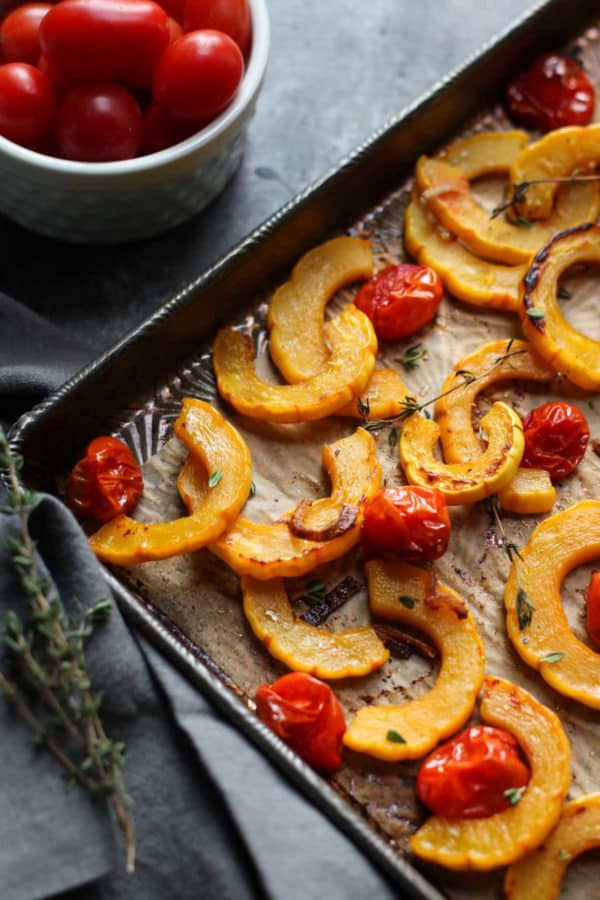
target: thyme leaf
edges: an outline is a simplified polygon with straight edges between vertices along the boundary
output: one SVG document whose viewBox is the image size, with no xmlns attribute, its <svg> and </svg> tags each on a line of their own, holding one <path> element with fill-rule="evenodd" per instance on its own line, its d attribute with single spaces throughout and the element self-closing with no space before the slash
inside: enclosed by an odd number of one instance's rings
<svg viewBox="0 0 600 900">
<path fill-rule="evenodd" d="M 417 601 L 414 597 L 407 595 L 402 595 L 398 597 L 399 602 L 407 608 L 412 609 L 415 607 Z"/>
<path fill-rule="evenodd" d="M 527 314 L 531 319 L 538 320 L 543 319 L 545 315 L 543 311 L 535 308 L 527 309 Z"/>
<path fill-rule="evenodd" d="M 517 593 L 517 603 L 516 607 L 519 627 L 521 631 L 526 629 L 531 623 L 535 607 L 529 596 L 523 588 L 519 587 Z"/>
<path fill-rule="evenodd" d="M 223 475 L 222 471 L 217 469 L 213 471 L 209 477 L 208 482 L 208 487 L 212 489 L 217 486 L 222 479 Z"/>
<path fill-rule="evenodd" d="M 406 741 L 400 733 L 393 729 L 387 731 L 386 737 L 387 741 L 402 744 L 406 744 Z"/>
<path fill-rule="evenodd" d="M 423 347 L 422 343 L 417 343 L 406 350 L 397 360 L 407 369 L 413 369 L 417 367 L 421 360 L 426 360 L 428 356 L 428 352 L 426 348 Z"/>
<path fill-rule="evenodd" d="M 526 789 L 526 785 L 518 788 L 517 787 L 509 788 L 504 791 L 504 797 L 510 802 L 511 806 L 516 806 L 520 801 Z"/>
<path fill-rule="evenodd" d="M 560 651 L 556 651 L 548 654 L 542 658 L 542 662 L 553 664 L 558 662 L 564 658 L 565 653 Z"/>
</svg>

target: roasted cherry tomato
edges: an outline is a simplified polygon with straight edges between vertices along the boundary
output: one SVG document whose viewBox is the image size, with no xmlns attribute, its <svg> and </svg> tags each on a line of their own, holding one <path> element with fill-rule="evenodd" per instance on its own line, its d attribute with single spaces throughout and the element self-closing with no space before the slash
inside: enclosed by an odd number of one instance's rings
<svg viewBox="0 0 600 900">
<path fill-rule="evenodd" d="M 29 147 L 33 147 L 45 138 L 50 131 L 55 111 L 55 96 L 53 88 L 47 76 L 36 68 L 26 63 L 8 63 L 0 67 L 0 134 L 16 143 Z"/>
<path fill-rule="evenodd" d="M 433 318 L 442 298 L 443 288 L 439 277 L 435 271 L 428 267 L 411 264 L 389 265 L 362 287 L 355 298 L 355 305 L 365 313 L 371 320 L 378 337 L 389 340 L 395 340 L 407 337 L 419 330 Z"/>
<path fill-rule="evenodd" d="M 580 409 L 566 402 L 556 401 L 541 405 L 529 413 L 523 421 L 525 444 L 524 455 L 521 463 L 522 467 L 546 469 L 554 482 L 562 480 L 573 472 L 581 462 L 588 444 L 590 433 L 587 421 Z"/>
<path fill-rule="evenodd" d="M 417 780 L 417 793 L 422 802 L 438 816 L 452 818 L 480 818 L 490 816 L 507 808 L 520 796 L 517 792 L 528 784 L 530 777 L 529 768 L 520 757 L 518 744 L 513 735 L 501 729 L 488 726 L 475 726 L 466 729 L 451 740 L 437 747 L 425 760 L 420 768 Z"/>
<path fill-rule="evenodd" d="M 587 628 L 590 639 L 600 649 L 600 571 L 594 571 L 591 577 L 586 597 L 587 617 Z"/>
<path fill-rule="evenodd" d="M 251 41 L 251 18 L 248 0 L 185 0 L 184 25 L 186 32 L 201 29 L 214 29 L 225 33 L 235 41 L 244 55 L 248 54 Z"/>
<path fill-rule="evenodd" d="M 409 485 L 382 489 L 365 504 L 361 538 L 364 554 L 370 557 L 392 554 L 411 562 L 431 561 L 438 558 L 444 554 L 448 546 L 451 530 L 451 524 L 444 495 L 436 489 Z"/>
<path fill-rule="evenodd" d="M 530 127 L 546 131 L 570 125 L 588 125 L 593 118 L 595 103 L 595 93 L 593 85 L 581 67 L 571 58 L 554 53 L 548 53 L 538 58 L 530 68 L 520 73 L 507 86 L 507 99 L 511 116 L 518 122 Z"/>
<path fill-rule="evenodd" d="M 243 75 L 244 65 L 242 54 L 236 43 L 225 34 L 211 29 L 187 33 L 168 47 L 162 55 L 155 73 L 153 90 L 155 101 L 168 110 L 172 115 L 182 119 L 195 120 L 213 117 L 225 108 L 235 96 Z"/>
<path fill-rule="evenodd" d="M 130 92 L 118 84 L 100 84 L 92 83 L 73 87 L 65 94 L 58 108 L 55 125 L 55 133 L 61 154 L 67 159 L 94 162 L 125 160 L 134 157 L 140 148 L 142 139 L 142 116 L 138 103 Z"/>
<path fill-rule="evenodd" d="M 330 687 L 321 681 L 305 673 L 291 673 L 282 677 L 271 685 L 262 685 L 256 692 L 257 713 L 260 719 L 310 765 L 317 770 L 329 773 L 335 772 L 342 764 L 342 739 L 345 732 L 345 720 L 340 704 Z"/>
<path fill-rule="evenodd" d="M 92 441 L 87 448 L 85 456 L 75 466 L 70 475 L 67 486 L 67 499 L 70 507 L 78 515 L 84 517 L 93 517 L 101 522 L 105 522 L 121 514 L 132 511 L 140 498 L 143 488 L 143 478 L 139 467 L 130 449 L 121 441 L 112 437 L 101 437 Z"/>
<path fill-rule="evenodd" d="M 169 42 L 168 16 L 159 5 L 149 0 L 61 0 L 43 19 L 40 28 L 40 40 L 43 53 L 51 64 L 56 66 L 66 80 L 77 82 L 93 80 L 122 80 L 136 87 L 149 87 L 159 58 Z"/>
<path fill-rule="evenodd" d="M 24 62 L 35 65 L 40 55 L 39 29 L 41 21 L 52 6 L 45 3 L 27 3 L 14 9 L 4 20 L 0 28 L 0 54 L 5 62 Z"/>
</svg>

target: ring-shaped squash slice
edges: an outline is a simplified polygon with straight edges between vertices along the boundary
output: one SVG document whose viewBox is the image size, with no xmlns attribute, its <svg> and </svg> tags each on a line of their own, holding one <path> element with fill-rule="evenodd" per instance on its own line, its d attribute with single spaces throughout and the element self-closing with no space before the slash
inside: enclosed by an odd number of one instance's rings
<svg viewBox="0 0 600 900">
<path fill-rule="evenodd" d="M 478 203 L 472 193 L 468 180 L 459 169 L 441 160 L 423 156 L 419 159 L 416 169 L 416 183 L 439 222 L 464 243 L 469 249 L 487 259 L 512 265 L 526 263 L 557 232 L 595 220 L 599 211 L 600 195 L 596 182 L 563 185 L 558 197 L 556 209 L 547 221 L 528 223 L 528 227 L 522 227 L 502 217 L 492 218 L 489 212 Z"/>
<path fill-rule="evenodd" d="M 290 280 L 279 288 L 274 294 L 269 307 L 268 319 L 271 358 L 285 380 L 290 384 L 306 381 L 322 369 L 330 355 L 324 337 L 324 313 L 327 302 L 343 286 L 370 277 L 374 268 L 370 242 L 356 237 L 338 237 L 324 243 L 305 254 L 294 267 Z"/>
<path fill-rule="evenodd" d="M 528 132 L 521 130 L 508 130 L 506 131 L 492 131 L 480 132 L 458 140 L 445 149 L 439 157 L 446 163 L 459 168 L 467 180 L 472 180 L 487 175 L 505 172 L 511 165 L 526 146 L 529 140 Z"/>
<path fill-rule="evenodd" d="M 520 311 L 522 325 L 525 335 L 542 358 L 557 371 L 564 373 L 573 383 L 587 390 L 600 391 L 600 341 L 594 340 L 571 326 L 562 314 L 558 300 L 558 282 L 561 276 L 570 266 L 584 262 L 600 262 L 600 226 L 586 225 L 556 235 L 536 256 L 525 279 L 525 292 Z"/>
<path fill-rule="evenodd" d="M 294 671 L 305 672 L 327 680 L 363 676 L 381 667 L 389 657 L 389 652 L 372 627 L 362 627 L 344 631 L 334 632 L 312 626 L 295 616 L 281 578 L 265 582 L 246 576 L 241 579 L 244 612 L 254 634 L 264 645 L 270 654 Z"/>
<path fill-rule="evenodd" d="M 577 170 L 588 168 L 591 164 L 600 163 L 600 124 L 593 124 L 589 126 L 572 126 L 554 130 L 521 151 L 512 164 L 510 171 L 510 178 L 513 189 L 516 184 L 541 179 L 569 177 Z M 546 219 L 551 216 L 558 184 L 532 184 L 527 189 L 521 201 L 516 204 L 518 214 L 530 220 Z"/>
<path fill-rule="evenodd" d="M 474 503 L 499 491 L 514 478 L 523 455 L 524 439 L 521 420 L 513 410 L 502 402 L 496 402 L 482 420 L 481 425 L 487 437 L 487 447 L 476 459 L 462 463 L 443 463 L 434 456 L 435 447 L 440 435 L 440 428 L 435 421 L 427 419 L 416 413 L 409 418 L 404 426 L 400 440 L 400 459 L 403 470 L 409 483 L 436 488 L 442 492 L 450 505 Z"/>
<path fill-rule="evenodd" d="M 589 500 L 578 503 L 546 519 L 536 527 L 521 553 L 523 560 L 518 562 L 518 570 L 512 569 L 507 582 L 504 596 L 507 615 L 508 634 L 518 654 L 531 667 L 538 670 L 546 682 L 558 692 L 595 709 L 600 709 L 600 655 L 578 640 L 571 629 L 561 603 L 560 591 L 563 580 L 573 568 L 600 557 L 600 501 Z M 520 591 L 524 591 L 533 606 L 525 609 Z"/>
<path fill-rule="evenodd" d="M 571 861 L 583 853 L 600 847 L 600 793 L 585 796 L 565 804 L 558 823 L 543 845 L 511 866 L 505 875 L 504 888 L 506 900 L 531 900 L 536 897 L 546 900 L 557 900 L 566 870 Z"/>
<path fill-rule="evenodd" d="M 278 423 L 294 423 L 324 418 L 347 405 L 364 390 L 374 369 L 377 341 L 371 320 L 351 304 L 327 323 L 326 332 L 331 348 L 331 354 L 320 371 L 303 383 L 291 385 L 278 385 L 267 382 L 260 378 L 255 371 L 253 342 L 249 337 L 231 328 L 222 329 L 217 336 L 213 349 L 213 361 L 219 393 L 240 412 L 250 417 Z"/>
<path fill-rule="evenodd" d="M 188 516 L 166 523 L 144 523 L 123 515 L 112 520 L 90 537 L 90 546 L 101 560 L 120 566 L 133 566 L 146 561 L 163 559 L 197 550 L 214 540 L 234 522 L 247 499 L 251 484 L 252 465 L 249 449 L 235 428 L 209 404 L 193 398 L 183 398 L 182 410 L 174 426 L 175 434 L 187 447 L 195 460 L 197 475 L 196 504 L 193 512 Z M 221 478 L 213 488 L 208 489 L 208 477 L 215 471 L 221 472 Z"/>
<path fill-rule="evenodd" d="M 570 785 L 570 745 L 558 717 L 529 693 L 516 685 L 498 677 L 485 677 L 480 710 L 482 720 L 487 724 L 505 729 L 515 736 L 527 758 L 531 772 L 530 781 L 519 802 L 514 806 L 486 818 L 474 819 L 450 819 L 433 816 L 410 839 L 411 850 L 419 857 L 454 870 L 487 870 L 514 862 L 535 848 L 543 841 L 559 819 L 562 805 Z"/>
<path fill-rule="evenodd" d="M 390 762 L 419 758 L 463 725 L 471 714 L 484 677 L 484 650 L 472 618 L 463 600 L 449 588 L 437 582 L 433 573 L 399 562 L 370 561 L 366 565 L 371 612 L 373 616 L 391 620 L 424 632 L 433 640 L 439 650 L 441 662 L 439 675 L 433 688 L 422 697 L 402 705 L 371 705 L 360 708 L 346 731 L 344 742 L 348 748 Z M 387 735 L 391 729 L 403 737 L 404 743 L 389 741 Z M 398 597 L 412 597 L 412 607 L 401 603 Z"/>
<path fill-rule="evenodd" d="M 305 531 L 324 531 L 331 528 L 343 514 L 344 509 L 355 508 L 356 514 L 351 525 L 340 536 L 325 540 L 313 540 L 300 537 L 295 534 L 290 524 L 300 507 L 287 513 L 284 520 L 272 523 L 256 523 L 242 516 L 215 542 L 210 545 L 210 550 L 222 559 L 239 575 L 249 575 L 260 580 L 304 575 L 323 563 L 339 558 L 358 542 L 362 522 L 364 501 L 373 496 L 379 488 L 381 480 L 381 468 L 377 458 L 376 445 L 372 435 L 360 428 L 352 435 L 323 448 L 323 463 L 332 484 L 332 495 L 302 507 L 302 525 Z M 194 461 L 190 458 L 183 468 L 178 484 L 180 493 L 188 508 L 194 509 Z"/>
<path fill-rule="evenodd" d="M 435 409 L 445 461 L 453 463 L 475 460 L 482 453 L 483 445 L 473 426 L 473 412 L 479 393 L 495 384 L 514 379 L 523 379 L 549 384 L 555 377 L 555 371 L 541 359 L 526 342 L 518 340 L 506 341 L 500 340 L 483 345 L 458 362 L 443 384 Z M 547 472 L 543 470 L 519 469 L 513 481 L 500 491 L 501 504 L 510 511 L 524 513 L 543 513 L 551 510 L 556 498 L 556 491 Z"/>
</svg>

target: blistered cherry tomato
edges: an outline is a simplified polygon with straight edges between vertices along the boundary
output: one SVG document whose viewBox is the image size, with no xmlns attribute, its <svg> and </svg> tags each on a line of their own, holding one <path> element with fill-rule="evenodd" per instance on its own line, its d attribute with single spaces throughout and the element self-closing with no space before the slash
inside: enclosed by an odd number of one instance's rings
<svg viewBox="0 0 600 900">
<path fill-rule="evenodd" d="M 0 52 L 4 61 L 26 62 L 35 65 L 40 55 L 39 30 L 41 21 L 52 6 L 45 3 L 27 3 L 14 9 L 4 20 L 0 28 Z"/>
<path fill-rule="evenodd" d="M 411 264 L 389 265 L 362 287 L 355 298 L 355 305 L 370 318 L 378 337 L 389 340 L 395 340 L 410 336 L 420 329 L 434 317 L 442 297 L 443 290 L 440 278 L 434 270 L 428 267 Z"/>
<path fill-rule="evenodd" d="M 169 42 L 168 16 L 159 5 L 149 0 L 61 0 L 43 19 L 40 28 L 40 40 L 43 54 L 60 70 L 65 79 L 77 82 L 93 80 L 122 80 L 136 87 L 149 87 L 159 58 Z"/>
<path fill-rule="evenodd" d="M 263 685 L 256 691 L 257 715 L 307 763 L 317 770 L 333 774 L 342 764 L 342 739 L 345 732 L 345 720 L 340 704 L 330 687 L 321 681 L 305 673 L 292 673 L 283 676 L 271 685 Z"/>
<path fill-rule="evenodd" d="M 129 91 L 117 84 L 98 84 L 92 83 L 70 88 L 60 102 L 55 123 L 55 132 L 60 152 L 66 159 L 93 162 L 103 162 L 129 159 L 135 156 L 141 146 L 142 136 L 142 116 L 138 103 Z"/>
<path fill-rule="evenodd" d="M 525 444 L 524 455 L 521 463 L 522 467 L 546 469 L 553 482 L 562 480 L 575 470 L 583 458 L 590 436 L 588 423 L 580 409 L 566 402 L 556 401 L 541 405 L 529 413 L 523 421 Z"/>
<path fill-rule="evenodd" d="M 445 553 L 450 539 L 451 525 L 445 498 L 441 492 L 435 489 L 409 485 L 382 489 L 365 504 L 361 540 L 364 553 L 369 557 L 393 554 L 411 562 L 433 561 Z"/>
<path fill-rule="evenodd" d="M 600 649 L 600 571 L 594 571 L 591 577 L 586 597 L 587 625 L 587 630 L 591 641 Z"/>
<path fill-rule="evenodd" d="M 147 152 L 156 152 L 181 142 L 199 131 L 207 124 L 207 120 L 195 122 L 175 118 L 164 108 L 153 102 L 146 109 L 143 116 L 143 128 L 142 149 Z"/>
<path fill-rule="evenodd" d="M 173 115 L 183 119 L 196 120 L 215 116 L 229 104 L 237 92 L 244 70 L 243 57 L 237 44 L 225 34 L 211 29 L 187 33 L 168 47 L 162 55 L 155 73 L 153 90 L 155 100 Z"/>
<path fill-rule="evenodd" d="M 101 522 L 105 522 L 123 513 L 131 512 L 137 504 L 143 489 L 143 481 L 140 469 L 130 449 L 121 441 L 112 437 L 101 437 L 92 441 L 87 448 L 85 456 L 75 466 L 70 475 L 67 486 L 67 499 L 70 507 L 78 515 L 84 517 L 92 517 Z"/>
<path fill-rule="evenodd" d="M 55 94 L 48 77 L 36 68 L 26 63 L 8 63 L 0 67 L 0 134 L 16 143 L 31 147 L 43 140 L 50 130 L 55 110 Z"/>
<path fill-rule="evenodd" d="M 246 57 L 250 48 L 251 38 L 251 18 L 248 0 L 185 0 L 184 25 L 186 32 L 201 29 L 213 29 L 223 32 L 234 40 Z"/>
<path fill-rule="evenodd" d="M 173 18 L 169 16 L 168 20 L 169 38 L 169 43 L 172 43 L 178 39 L 183 35 L 183 30 L 180 24 Z"/>
<path fill-rule="evenodd" d="M 466 729 L 454 738 L 441 745 L 428 756 L 420 768 L 417 780 L 417 793 L 422 802 L 438 816 L 452 818 L 480 818 L 490 816 L 511 806 L 512 791 L 525 787 L 530 779 L 530 770 L 520 757 L 518 744 L 513 735 L 501 729 L 488 726 L 475 726 Z"/>
<path fill-rule="evenodd" d="M 511 116 L 518 122 L 530 127 L 546 131 L 570 125 L 588 125 L 593 118 L 595 102 L 595 90 L 583 69 L 571 58 L 554 53 L 548 53 L 538 58 L 530 68 L 517 75 L 507 86 L 507 99 Z"/>
</svg>

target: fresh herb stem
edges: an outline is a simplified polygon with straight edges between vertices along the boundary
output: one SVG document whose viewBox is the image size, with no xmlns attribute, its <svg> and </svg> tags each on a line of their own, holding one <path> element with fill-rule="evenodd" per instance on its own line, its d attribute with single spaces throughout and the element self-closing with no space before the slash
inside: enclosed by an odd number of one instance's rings
<svg viewBox="0 0 600 900">
<path fill-rule="evenodd" d="M 529 596 L 520 583 L 519 564 L 525 561 L 516 542 L 508 540 L 502 519 L 498 496 L 492 496 L 488 501 L 500 538 L 502 548 L 514 570 L 517 587 L 517 601 L 516 612 L 520 631 L 525 630 L 531 622 L 535 607 Z"/>
<path fill-rule="evenodd" d="M 532 186 L 542 184 L 559 184 L 563 183 L 572 184 L 578 184 L 600 180 L 600 174 L 591 174 L 589 175 L 583 175 L 534 179 L 517 183 L 513 186 L 513 191 L 509 199 L 492 210 L 491 217 L 493 219 L 511 208 L 524 201 L 528 189 Z M 522 227 L 531 227 L 532 223 L 519 217 L 514 222 Z"/>
</svg>

